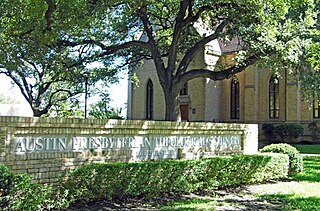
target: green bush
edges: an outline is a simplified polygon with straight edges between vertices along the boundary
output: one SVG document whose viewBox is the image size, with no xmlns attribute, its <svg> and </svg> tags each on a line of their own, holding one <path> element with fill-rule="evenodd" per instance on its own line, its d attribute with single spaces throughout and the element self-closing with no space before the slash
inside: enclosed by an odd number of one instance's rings
<svg viewBox="0 0 320 211">
<path fill-rule="evenodd" d="M 8 196 L 10 194 L 12 187 L 13 189 L 13 184 L 14 176 L 10 169 L 5 166 L 1 165 L 0 166 L 0 207 L 4 207 L 8 205 L 9 201 Z"/>
<path fill-rule="evenodd" d="M 272 155 L 264 154 L 266 155 L 250 155 L 224 156 L 198 160 L 190 160 L 125 163 L 93 163 L 84 165 L 75 170 L 68 172 L 61 182 L 61 186 L 54 190 L 50 186 L 34 183 L 29 175 L 25 174 L 20 174 L 16 175 L 12 174 L 8 168 L 0 165 L 0 186 L 1 190 L 0 194 L 1 210 L 47 210 L 52 208 L 56 209 L 68 207 L 70 203 L 78 201 L 89 201 L 101 199 L 107 199 L 112 200 L 123 197 L 138 196 L 149 198 L 166 194 L 177 194 L 209 189 L 215 189 L 223 187 L 266 181 L 267 180 L 286 177 L 288 172 L 289 160 L 287 155 L 276 154 Z"/>
<path fill-rule="evenodd" d="M 319 135 L 320 133 L 320 129 L 318 125 L 318 121 L 313 121 L 308 124 L 308 128 L 311 133 L 312 137 L 312 141 L 313 140 L 315 141 Z"/>
<path fill-rule="evenodd" d="M 262 152 L 270 152 L 286 154 L 289 156 L 289 174 L 294 174 L 299 173 L 303 171 L 303 161 L 302 157 L 299 152 L 296 148 L 288 144 L 280 143 L 282 144 L 273 144 L 266 146 L 259 151 Z"/>
<path fill-rule="evenodd" d="M 288 156 L 279 154 L 273 155 L 240 155 L 229 157 L 225 156 L 196 160 L 144 162 L 130 163 L 94 163 L 84 165 L 75 170 L 68 172 L 62 184 L 62 189 L 69 193 L 69 200 L 73 202 L 79 200 L 89 201 L 100 199 L 106 199 L 111 200 L 131 196 L 141 196 L 148 198 L 170 193 L 174 194 L 198 191 L 208 189 L 214 189 L 223 187 L 264 181 L 279 178 L 283 178 L 287 176 L 289 163 Z"/>
<path fill-rule="evenodd" d="M 57 208 L 65 207 L 69 204 L 61 196 L 57 196 L 57 192 L 53 190 L 50 186 L 46 185 L 40 184 L 33 182 L 30 176 L 26 174 L 14 174 L 6 167 L 0 164 L 0 206 L 1 210 L 46 210 L 50 209 L 54 207 Z"/>
<path fill-rule="evenodd" d="M 274 127 L 274 125 L 270 123 L 264 123 L 263 125 L 262 123 L 262 128 L 264 135 L 268 142 L 269 141 L 273 141 L 274 137 L 274 131 L 273 133 Z"/>
<path fill-rule="evenodd" d="M 285 124 L 280 124 L 275 127 L 273 131 L 274 133 L 280 137 L 282 141 L 287 141 L 292 142 L 300 136 L 303 135 L 304 129 L 300 124 L 288 123 L 283 123 Z"/>
</svg>

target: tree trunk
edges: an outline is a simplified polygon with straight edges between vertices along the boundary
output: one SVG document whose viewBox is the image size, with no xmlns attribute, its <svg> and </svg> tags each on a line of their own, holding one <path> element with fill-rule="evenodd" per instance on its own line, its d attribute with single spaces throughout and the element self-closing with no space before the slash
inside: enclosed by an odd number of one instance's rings
<svg viewBox="0 0 320 211">
<path fill-rule="evenodd" d="M 178 93 L 172 87 L 169 87 L 163 88 L 165 100 L 165 120 L 172 121 L 177 121 L 178 116 L 179 112 L 179 106 L 178 97 Z"/>
<path fill-rule="evenodd" d="M 37 110 L 33 110 L 33 116 L 35 117 L 39 117 L 43 114 L 41 112 Z"/>
<path fill-rule="evenodd" d="M 41 117 L 43 115 L 48 113 L 48 110 L 47 109 L 41 110 L 38 108 L 32 108 L 34 118 L 35 117 Z"/>
</svg>

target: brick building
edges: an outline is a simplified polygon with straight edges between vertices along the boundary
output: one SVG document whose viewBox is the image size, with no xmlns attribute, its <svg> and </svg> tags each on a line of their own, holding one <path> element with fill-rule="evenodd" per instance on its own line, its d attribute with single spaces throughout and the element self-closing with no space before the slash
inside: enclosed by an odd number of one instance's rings
<svg viewBox="0 0 320 211">
<path fill-rule="evenodd" d="M 181 91 L 179 99 L 180 107 L 179 121 L 186 121 L 225 122 L 250 123 L 257 123 L 261 126 L 264 123 L 301 123 L 305 128 L 306 139 L 309 133 L 307 126 L 310 122 L 320 118 L 318 103 L 315 106 L 309 105 L 302 101 L 299 91 L 299 83 L 284 71 L 281 75 L 276 75 L 269 69 L 254 65 L 248 67 L 246 70 L 227 80 L 218 81 L 214 81 L 204 78 L 199 78 L 189 81 Z M 145 61 L 144 64 L 134 70 L 139 79 L 139 86 L 129 85 L 128 114 L 128 119 L 143 119 L 164 120 L 165 116 L 165 105 L 163 93 L 152 61 Z M 222 53 L 231 49 L 215 41 L 208 44 L 202 53 L 196 57 L 190 67 L 201 67 L 210 68 L 214 71 L 214 66 Z"/>
</svg>

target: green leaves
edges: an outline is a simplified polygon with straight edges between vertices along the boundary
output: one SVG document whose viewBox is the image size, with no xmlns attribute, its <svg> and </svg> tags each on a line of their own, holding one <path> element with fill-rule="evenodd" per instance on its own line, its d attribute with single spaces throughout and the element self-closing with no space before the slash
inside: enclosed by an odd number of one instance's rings
<svg viewBox="0 0 320 211">
<path fill-rule="evenodd" d="M 70 193 L 69 197 L 71 201 L 82 199 L 86 201 L 101 199 L 105 199 L 112 200 L 124 197 L 129 197 L 142 196 L 145 198 L 160 197 L 164 194 L 175 194 L 188 193 L 196 191 L 215 189 L 224 187 L 265 181 L 271 179 L 283 178 L 287 176 L 288 164 L 288 157 L 283 155 L 241 155 L 237 156 L 222 156 L 214 157 L 209 159 L 177 161 L 138 162 L 134 163 L 95 163 L 84 165 L 72 171 L 68 172 L 66 179 L 61 186 Z"/>
<path fill-rule="evenodd" d="M 302 157 L 299 152 L 296 148 L 288 144 L 282 143 L 278 144 L 272 144 L 264 147 L 259 151 L 262 152 L 269 152 L 287 154 L 289 157 L 289 174 L 293 175 L 299 173 L 303 171 L 303 161 Z"/>
<path fill-rule="evenodd" d="M 70 1 L 72 0 L 56 1 L 51 0 L 43 1 L 27 0 L 23 1 L 17 0 L 12 1 L 0 1 L 0 7 L 3 11 L 0 15 L 0 68 L 0 73 L 4 74 L 11 78 L 20 89 L 25 98 L 30 105 L 36 117 L 47 113 L 54 106 L 60 106 L 67 100 L 74 97 L 83 92 L 84 77 L 85 67 L 98 59 L 94 58 L 97 53 L 94 46 L 88 42 L 82 45 L 78 43 L 80 40 L 102 38 L 105 32 L 102 26 L 105 23 L 103 17 L 104 11 L 99 10 L 95 11 L 95 6 L 88 1 L 84 0 Z M 96 70 L 104 73 L 104 77 L 113 76 L 115 72 L 103 70 L 96 68 Z M 91 77 L 91 81 L 99 80 L 102 77 Z M 101 69 L 106 69 L 102 64 Z"/>
<path fill-rule="evenodd" d="M 199 77 L 208 77 L 215 80 L 221 80 L 232 74 L 243 71 L 258 60 L 272 69 L 291 69 L 304 62 L 308 54 L 313 66 L 317 66 L 317 57 L 309 56 L 318 53 L 309 46 L 315 41 L 315 28 L 318 6 L 313 0 L 272 0 L 268 1 L 260 0 L 255 1 L 249 0 L 198 0 L 194 1 L 178 0 L 134 0 L 112 1 L 101 0 L 97 1 L 79 0 L 49 0 L 45 1 L 27 0 L 2 0 L 0 4 L 0 67 L 4 67 L 0 71 L 15 80 L 30 103 L 39 104 L 32 96 L 36 87 L 44 87 L 52 81 L 65 89 L 81 90 L 80 76 L 84 68 L 97 61 L 105 65 L 100 68 L 106 70 L 109 64 L 116 70 L 125 67 L 133 67 L 145 59 L 153 59 L 155 64 L 162 87 L 172 87 L 171 94 L 186 81 Z M 222 56 L 237 55 L 232 65 L 216 65 L 222 68 L 215 72 L 205 69 L 186 74 L 189 66 L 199 53 L 213 40 L 222 40 L 226 43 L 235 39 L 241 40 L 240 44 Z M 117 71 L 102 71 L 107 76 L 113 76 Z M 77 85 L 70 80 L 70 75 L 74 77 Z M 200 23 L 204 24 L 200 29 L 194 26 Z M 167 111 L 168 119 L 170 114 L 174 114 L 174 111 Z M 314 51 L 307 54 L 308 48 Z M 40 93 L 45 94 L 43 89 Z"/>
</svg>

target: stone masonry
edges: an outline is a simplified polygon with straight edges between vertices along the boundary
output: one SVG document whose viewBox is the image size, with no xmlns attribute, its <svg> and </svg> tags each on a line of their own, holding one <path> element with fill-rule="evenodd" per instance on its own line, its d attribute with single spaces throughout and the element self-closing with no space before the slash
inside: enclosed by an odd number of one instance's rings
<svg viewBox="0 0 320 211">
<path fill-rule="evenodd" d="M 10 167 L 14 173 L 27 173 L 33 176 L 35 181 L 41 183 L 57 183 L 60 174 L 89 162 L 115 162 L 119 161 L 130 162 L 149 160 L 170 159 L 191 159 L 222 154 L 237 154 L 241 153 L 250 154 L 257 153 L 258 137 L 258 126 L 251 124 L 236 124 L 156 121 L 132 120 L 108 120 L 86 119 L 41 118 L 25 117 L 0 117 L 0 163 Z"/>
</svg>

